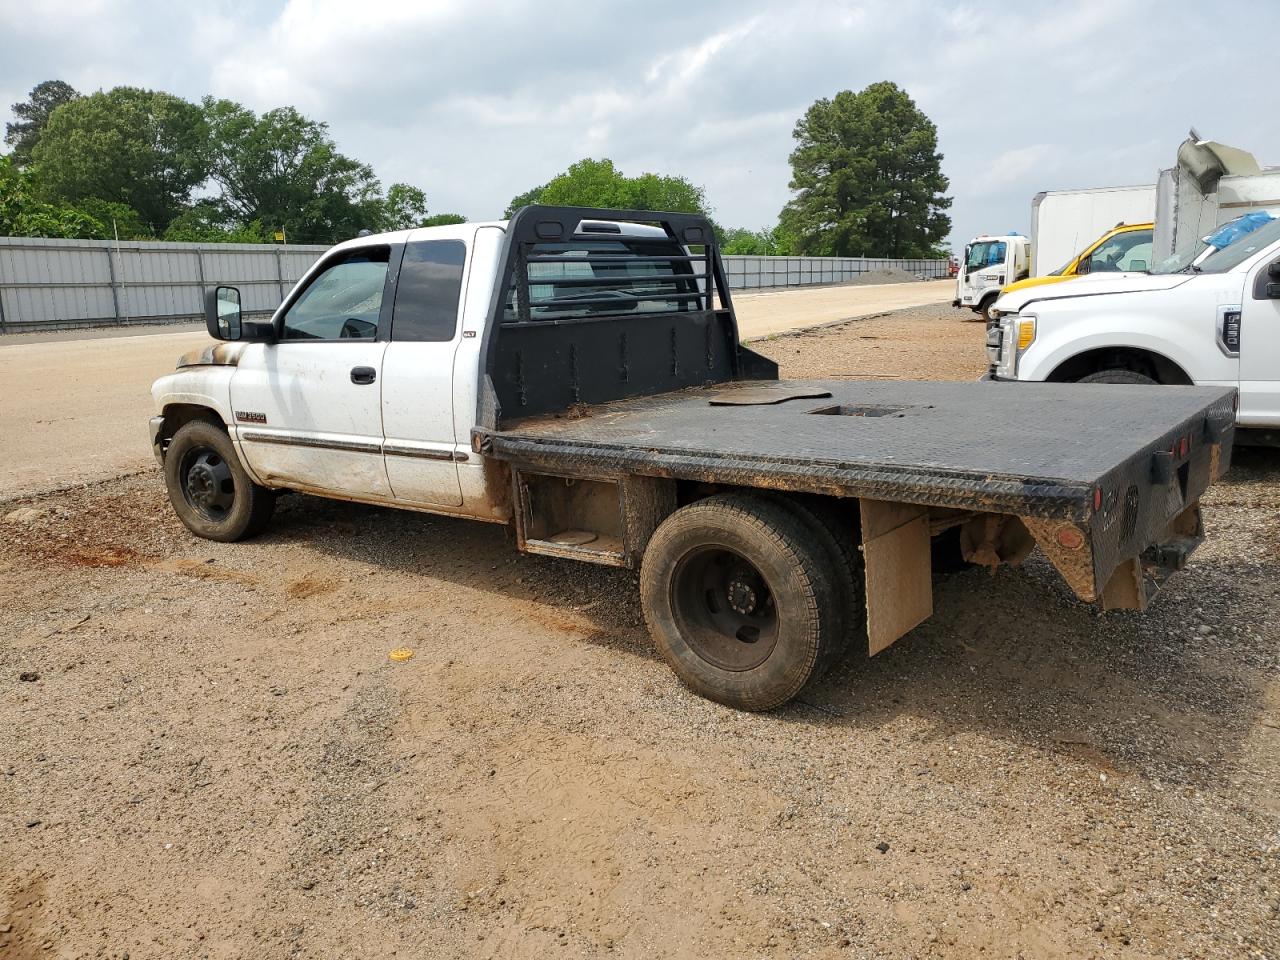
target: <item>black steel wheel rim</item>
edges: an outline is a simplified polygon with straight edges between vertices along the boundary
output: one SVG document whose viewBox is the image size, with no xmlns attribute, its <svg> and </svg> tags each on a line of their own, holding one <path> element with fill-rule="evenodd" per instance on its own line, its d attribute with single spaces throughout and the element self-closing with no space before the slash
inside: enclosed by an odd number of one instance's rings
<svg viewBox="0 0 1280 960">
<path fill-rule="evenodd" d="M 754 669 L 766 661 L 776 646 L 778 635 L 778 617 L 773 593 L 759 570 L 742 555 L 727 546 L 709 545 L 688 552 L 676 563 L 671 582 L 671 604 L 680 633 L 690 649 L 709 664 L 724 670 L 738 672 Z"/>
<path fill-rule="evenodd" d="M 219 452 L 209 447 L 196 447 L 186 453 L 179 467 L 179 480 L 184 498 L 190 507 L 206 520 L 217 523 L 225 520 L 235 503 L 235 482 L 230 466 Z"/>
</svg>

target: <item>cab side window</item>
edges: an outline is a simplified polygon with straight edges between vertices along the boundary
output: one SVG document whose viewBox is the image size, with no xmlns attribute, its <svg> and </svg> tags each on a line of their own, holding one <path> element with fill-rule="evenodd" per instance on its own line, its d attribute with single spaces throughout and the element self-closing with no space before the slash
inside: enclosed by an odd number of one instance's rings
<svg viewBox="0 0 1280 960">
<path fill-rule="evenodd" d="M 333 262 L 314 278 L 286 313 L 283 323 L 282 340 L 312 340 L 375 339 L 387 276 L 390 248 L 385 246 L 360 248 Z"/>
<path fill-rule="evenodd" d="M 400 342 L 446 342 L 452 340 L 456 331 L 467 246 L 460 240 L 416 241 L 407 245 L 397 279 L 391 339 Z"/>
</svg>

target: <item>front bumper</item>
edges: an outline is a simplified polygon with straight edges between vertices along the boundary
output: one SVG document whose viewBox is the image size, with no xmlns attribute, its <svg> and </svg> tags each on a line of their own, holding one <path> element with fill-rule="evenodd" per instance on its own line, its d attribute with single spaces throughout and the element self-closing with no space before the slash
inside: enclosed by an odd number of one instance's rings
<svg viewBox="0 0 1280 960">
<path fill-rule="evenodd" d="M 165 420 L 164 415 L 157 415 L 149 419 L 149 432 L 153 452 L 160 466 L 164 466 L 164 454 L 163 431 Z"/>
</svg>

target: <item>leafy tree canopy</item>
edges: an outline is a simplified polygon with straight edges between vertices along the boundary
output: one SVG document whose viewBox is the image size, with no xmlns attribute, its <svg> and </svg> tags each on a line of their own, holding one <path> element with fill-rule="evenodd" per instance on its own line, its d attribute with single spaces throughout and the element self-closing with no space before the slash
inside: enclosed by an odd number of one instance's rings
<svg viewBox="0 0 1280 960">
<path fill-rule="evenodd" d="M 11 105 L 11 111 L 16 119 L 6 124 L 6 132 L 4 142 L 13 148 L 10 155 L 19 166 L 31 162 L 32 152 L 54 109 L 79 97 L 78 92 L 68 84 L 60 80 L 49 80 L 37 84 L 31 91 L 27 101 Z"/>
<path fill-rule="evenodd" d="M 548 185 L 544 184 L 533 188 L 513 198 L 504 211 L 503 218 L 508 220 L 522 207 L 541 202 L 540 197 Z"/>
<path fill-rule="evenodd" d="M 644 173 L 635 177 L 627 177 L 608 159 L 596 160 L 587 158 L 577 162 L 544 185 L 513 198 L 505 213 L 508 218 L 518 209 L 530 203 L 643 210 L 662 210 L 705 214 L 709 212 L 703 188 L 682 177 Z"/>
<path fill-rule="evenodd" d="M 65 205 L 45 202 L 36 195 L 31 170 L 18 167 L 10 156 L 0 156 L 0 236 L 30 236 L 75 239 L 101 239 L 106 237 L 104 224 L 84 212 Z"/>
<path fill-rule="evenodd" d="M 353 236 L 361 229 L 379 229 L 387 217 L 378 179 L 369 166 L 339 153 L 328 133 L 327 124 L 310 120 L 291 107 L 277 108 L 258 116 L 240 104 L 208 97 L 203 102 L 203 115 L 209 131 L 210 177 L 221 190 L 221 200 L 231 218 L 243 224 L 255 220 L 284 230 L 291 243 L 331 242 Z M 400 192 L 401 204 L 412 200 Z"/>
<path fill-rule="evenodd" d="M 428 215 L 426 193 L 421 189 L 405 183 L 393 183 L 387 191 L 381 228 L 387 230 L 396 230 L 409 229 L 423 225 Z"/>
<path fill-rule="evenodd" d="M 130 87 L 121 87 L 70 100 L 52 111 L 32 153 L 40 193 L 48 201 L 75 205 L 92 198 L 122 204 L 135 210 L 152 231 L 161 231 L 189 204 L 193 190 L 207 178 L 207 131 L 199 108 L 170 94 Z"/>
<path fill-rule="evenodd" d="M 258 220 L 242 223 L 229 219 L 222 204 L 216 200 L 206 199 L 194 204 L 173 220 L 164 232 L 163 239 L 172 242 L 188 242 L 211 243 L 221 242 L 244 243 L 268 243 L 273 241 L 272 233 Z"/>
<path fill-rule="evenodd" d="M 918 257 L 934 256 L 950 228 L 948 180 L 942 173 L 935 125 L 895 83 L 875 82 L 860 92 L 842 91 L 832 99 L 818 99 L 797 123 L 792 134 L 798 145 L 791 155 L 793 199 L 784 207 L 779 222 L 795 240 L 796 252 L 808 255 Z"/>
<path fill-rule="evenodd" d="M 793 238 L 779 225 L 769 229 L 763 229 L 755 231 L 739 228 L 725 230 L 721 238 L 721 252 L 727 255 L 782 256 L 795 254 Z"/>
</svg>

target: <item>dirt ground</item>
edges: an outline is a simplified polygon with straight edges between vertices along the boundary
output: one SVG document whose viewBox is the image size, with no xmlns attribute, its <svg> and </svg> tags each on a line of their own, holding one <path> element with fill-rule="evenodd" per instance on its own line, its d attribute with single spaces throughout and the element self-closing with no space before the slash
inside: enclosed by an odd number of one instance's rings
<svg viewBox="0 0 1280 960">
<path fill-rule="evenodd" d="M 804 701 L 766 716 L 738 713 L 689 695 L 656 657 L 641 623 L 633 574 L 517 554 L 505 528 L 289 496 L 265 537 L 235 546 L 196 541 L 175 521 L 154 474 L 7 505 L 0 517 L 0 957 L 212 958 L 375 957 L 1280 958 L 1280 455 L 1246 450 L 1205 506 L 1209 539 L 1146 614 L 1098 615 L 1075 599 L 1043 560 L 992 575 L 973 569 L 938 580 L 936 616 L 878 657 L 844 663 Z M 983 331 L 948 308 L 928 308 L 757 343 L 791 375 L 976 377 Z M 387 658 L 399 646 L 416 652 L 406 663 Z"/>
</svg>

